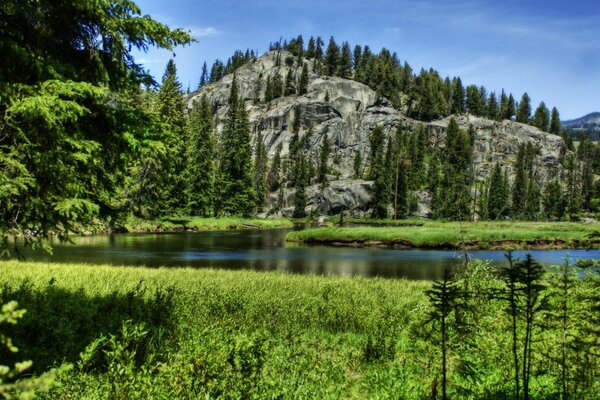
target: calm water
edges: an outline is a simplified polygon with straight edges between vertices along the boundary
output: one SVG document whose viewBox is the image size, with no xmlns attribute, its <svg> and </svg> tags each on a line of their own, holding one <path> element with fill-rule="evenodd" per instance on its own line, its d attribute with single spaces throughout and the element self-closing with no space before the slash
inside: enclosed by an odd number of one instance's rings
<svg viewBox="0 0 600 400">
<path fill-rule="evenodd" d="M 324 274 L 399 277 L 411 279 L 439 279 L 445 266 L 456 264 L 460 257 L 459 253 L 451 251 L 415 250 L 396 250 L 373 248 L 343 248 L 285 244 L 286 229 L 272 230 L 262 230 L 145 234 L 122 234 L 75 238 L 75 245 L 65 244 L 55 244 L 52 256 L 40 251 L 24 253 L 27 259 L 61 262 L 126 265 L 140 265 L 152 267 L 165 266 L 184 266 L 235 269 L 251 269 L 265 271 L 283 271 L 302 274 Z M 531 250 L 532 256 L 543 265 L 560 264 L 567 255 L 573 258 L 600 259 L 600 251 L 570 250 Z M 504 251 L 474 251 L 469 254 L 475 258 L 492 260 L 497 265 L 505 264 Z M 527 252 L 514 252 L 514 257 L 523 257 Z"/>
</svg>

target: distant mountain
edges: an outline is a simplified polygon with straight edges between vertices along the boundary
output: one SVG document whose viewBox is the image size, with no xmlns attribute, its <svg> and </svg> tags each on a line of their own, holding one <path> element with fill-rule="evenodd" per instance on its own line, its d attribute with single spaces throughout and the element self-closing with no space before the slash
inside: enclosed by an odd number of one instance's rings
<svg viewBox="0 0 600 400">
<path fill-rule="evenodd" d="M 562 122 L 563 128 L 574 129 L 580 129 L 596 131 L 594 130 L 600 130 L 600 112 L 594 112 L 579 118 Z"/>
<path fill-rule="evenodd" d="M 574 140 L 578 140 L 587 133 L 593 140 L 600 140 L 600 112 L 593 112 L 582 117 L 575 119 L 562 122 L 563 127 Z"/>
</svg>

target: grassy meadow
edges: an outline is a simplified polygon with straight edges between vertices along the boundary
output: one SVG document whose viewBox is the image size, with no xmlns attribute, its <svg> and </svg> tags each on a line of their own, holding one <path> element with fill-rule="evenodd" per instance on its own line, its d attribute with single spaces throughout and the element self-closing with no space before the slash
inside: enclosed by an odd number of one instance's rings
<svg viewBox="0 0 600 400">
<path fill-rule="evenodd" d="M 430 282 L 348 277 L 316 276 L 203 269 L 166 269 L 35 263 L 10 261 L 0 262 L 1 302 L 15 300 L 28 312 L 15 326 L 0 326 L 21 351 L 9 356 L 8 362 L 32 359 L 35 374 L 63 364 L 51 391 L 37 393 L 41 399 L 169 399 L 176 398 L 277 399 L 416 399 L 431 398 L 432 391 L 440 391 L 439 325 L 431 318 L 432 308 L 425 292 L 432 287 Z M 490 300 L 489 294 L 501 285 L 491 268 L 478 261 L 462 277 L 472 291 L 473 312 L 463 315 L 474 328 L 467 334 L 455 330 L 450 337 L 449 392 L 451 398 L 478 399 L 511 398 L 510 320 L 500 300 Z M 531 392 L 534 399 L 556 398 L 560 390 L 560 375 L 554 356 L 560 347 L 560 335 L 548 328 L 536 335 Z M 584 397 L 600 394 L 598 352 L 596 347 L 585 355 L 596 357 L 579 366 L 572 365 L 572 373 L 586 373 L 577 390 Z M 576 289 L 578 297 L 597 289 L 597 280 L 582 280 Z"/>
<path fill-rule="evenodd" d="M 445 248 L 452 249 L 464 247 L 468 249 L 487 249 L 491 248 L 510 249 L 545 248 L 600 248 L 600 223 L 537 222 L 449 222 L 409 220 L 405 221 L 377 221 L 379 226 L 354 226 L 334 228 L 319 228 L 290 232 L 287 237 L 287 241 L 326 244 L 379 245 L 431 248 Z"/>
<path fill-rule="evenodd" d="M 245 229 L 262 229 L 285 228 L 293 227 L 293 222 L 285 218 L 253 218 L 231 217 L 212 218 L 196 217 L 170 217 L 159 219 L 149 220 L 137 218 L 131 216 L 123 223 L 122 229 L 128 232 L 159 232 L 188 230 L 203 231 L 222 230 Z"/>
</svg>

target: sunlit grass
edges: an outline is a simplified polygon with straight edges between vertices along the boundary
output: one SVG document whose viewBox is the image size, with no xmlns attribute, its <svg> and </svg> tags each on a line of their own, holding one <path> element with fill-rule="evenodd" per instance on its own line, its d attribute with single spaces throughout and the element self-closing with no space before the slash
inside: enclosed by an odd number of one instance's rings
<svg viewBox="0 0 600 400">
<path fill-rule="evenodd" d="M 565 247 L 596 247 L 600 246 L 600 240 L 589 237 L 595 232 L 600 231 L 600 223 L 589 224 L 560 222 L 453 222 L 422 221 L 408 220 L 394 227 L 395 221 L 379 221 L 383 226 L 355 226 L 339 228 L 322 228 L 291 232 L 287 236 L 287 241 L 316 242 L 326 243 L 339 242 L 353 242 L 369 244 L 380 242 L 392 244 L 396 243 L 417 247 L 459 247 L 463 244 L 471 248 L 486 248 L 499 246 L 509 248 L 526 248 L 532 246 Z"/>
</svg>

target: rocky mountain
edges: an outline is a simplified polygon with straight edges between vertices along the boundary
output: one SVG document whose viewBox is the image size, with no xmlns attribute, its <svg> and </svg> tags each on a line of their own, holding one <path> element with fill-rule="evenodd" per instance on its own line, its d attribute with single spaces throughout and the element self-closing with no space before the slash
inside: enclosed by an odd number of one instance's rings
<svg viewBox="0 0 600 400">
<path fill-rule="evenodd" d="M 392 106 L 390 102 L 365 85 L 354 81 L 337 77 L 321 76 L 311 72 L 306 95 L 295 94 L 264 103 L 265 80 L 279 75 L 284 81 L 290 67 L 296 81 L 300 80 L 301 68 L 295 60 L 293 66 L 277 66 L 277 56 L 281 61 L 293 56 L 289 53 L 272 51 L 238 69 L 236 75 L 241 95 L 245 99 L 252 129 L 252 142 L 260 131 L 269 156 L 273 157 L 279 144 L 283 145 L 282 156 L 287 155 L 293 134 L 292 127 L 295 116 L 300 115 L 300 137 L 311 132 L 307 151 L 316 165 L 325 132 L 332 144 L 330 165 L 335 172 L 330 178 L 330 186 L 322 190 L 315 184 L 307 188 L 308 203 L 306 212 L 335 214 L 344 209 L 359 214 L 368 212 L 372 182 L 354 179 L 353 161 L 357 152 L 361 152 L 365 161 L 369 152 L 369 134 L 376 125 L 383 126 L 387 135 L 392 135 L 398 126 L 403 126 L 405 130 L 414 131 L 421 122 L 410 118 Z M 543 179 L 549 175 L 561 174 L 560 156 L 566 151 L 561 137 L 543 132 L 534 127 L 507 120 L 498 122 L 468 115 L 454 116 L 461 128 L 467 129 L 471 123 L 475 130 L 475 174 L 478 180 L 487 179 L 496 161 L 502 163 L 511 175 L 518 145 L 530 141 L 540 149 L 540 155 L 537 159 L 537 174 Z M 225 116 L 233 75 L 228 75 L 218 82 L 202 87 L 200 91 L 189 96 L 188 107 L 205 94 L 214 105 L 219 121 Z M 450 118 L 425 123 L 430 148 L 443 145 L 444 134 Z M 292 214 L 294 189 L 290 188 L 281 193 L 273 193 L 269 198 L 269 208 L 274 210 L 283 199 L 282 215 Z M 418 215 L 425 216 L 430 212 L 428 193 L 418 193 L 419 201 Z M 302 59 L 302 63 L 307 64 L 309 71 L 314 71 L 313 60 Z M 221 132 L 223 125 L 219 122 L 217 132 Z"/>
<path fill-rule="evenodd" d="M 579 129 L 593 131 L 600 131 L 600 112 L 594 112 L 579 118 L 562 122 L 563 127 L 569 129 Z"/>
</svg>

